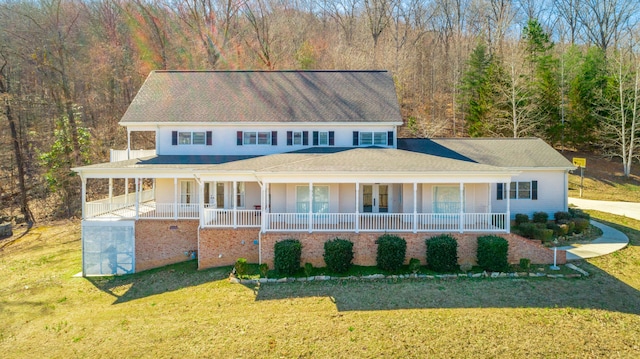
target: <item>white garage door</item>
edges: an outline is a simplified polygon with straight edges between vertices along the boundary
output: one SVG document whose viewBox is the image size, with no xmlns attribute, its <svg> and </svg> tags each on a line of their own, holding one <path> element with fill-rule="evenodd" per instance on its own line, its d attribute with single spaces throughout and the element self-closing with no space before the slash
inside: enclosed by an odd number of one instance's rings
<svg viewBox="0 0 640 359">
<path fill-rule="evenodd" d="M 115 275 L 135 273 L 135 252 L 134 221 L 88 221 L 84 220 L 82 225 L 83 269 L 83 276 Z"/>
</svg>

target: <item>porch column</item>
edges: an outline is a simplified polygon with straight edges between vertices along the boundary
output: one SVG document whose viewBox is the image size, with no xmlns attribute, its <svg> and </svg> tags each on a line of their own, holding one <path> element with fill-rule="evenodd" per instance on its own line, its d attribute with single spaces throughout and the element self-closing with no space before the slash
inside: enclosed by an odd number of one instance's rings
<svg viewBox="0 0 640 359">
<path fill-rule="evenodd" d="M 218 208 L 217 197 L 217 181 L 214 181 L 213 184 L 213 189 L 212 191 L 214 199 L 213 200 L 213 208 L 217 209 Z"/>
<path fill-rule="evenodd" d="M 125 197 L 124 201 L 125 205 L 128 205 L 128 191 L 129 187 L 128 182 L 129 184 L 128 178 L 125 178 Z"/>
<path fill-rule="evenodd" d="M 266 217 L 267 187 L 267 183 L 263 182 L 261 185 L 261 209 L 260 207 L 261 212 L 260 216 L 261 218 L 261 222 L 260 226 L 261 228 L 261 232 L 264 233 L 266 228 L 266 223 L 267 219 Z"/>
<path fill-rule="evenodd" d="M 112 204 L 113 200 L 113 178 L 109 178 L 109 204 Z"/>
<path fill-rule="evenodd" d="M 487 184 L 488 188 L 488 199 L 487 203 L 488 213 L 492 214 L 492 187 L 491 183 L 489 183 Z"/>
<path fill-rule="evenodd" d="M 464 186 L 463 182 L 458 183 L 460 187 L 459 191 L 460 195 L 460 220 L 459 224 L 460 228 L 459 227 L 459 232 L 462 233 L 464 232 Z"/>
<path fill-rule="evenodd" d="M 178 218 L 178 181 L 177 177 L 174 177 L 174 220 L 177 220 Z"/>
<path fill-rule="evenodd" d="M 130 156 L 130 148 L 131 136 L 131 132 L 127 127 L 127 159 L 131 159 Z"/>
<path fill-rule="evenodd" d="M 81 217 L 84 221 L 85 217 L 86 195 L 86 178 L 83 176 L 81 176 L 81 183 L 82 181 L 81 188 L 81 203 L 82 207 L 81 212 Z"/>
<path fill-rule="evenodd" d="M 236 229 L 237 227 L 237 181 L 234 180 L 233 183 L 233 200 L 232 198 L 233 204 L 233 228 Z"/>
<path fill-rule="evenodd" d="M 313 224 L 313 207 L 312 209 L 313 201 L 313 183 L 309 181 L 309 214 L 308 223 L 309 228 L 308 230 L 310 234 L 312 232 Z"/>
<path fill-rule="evenodd" d="M 204 208 L 204 181 L 202 181 L 202 179 L 197 180 L 197 181 L 199 185 L 199 215 L 200 227 L 204 227 L 205 222 L 204 219 L 204 213 L 205 215 Z"/>
<path fill-rule="evenodd" d="M 510 181 L 506 183 L 507 189 L 506 193 L 507 201 L 507 209 L 505 223 L 505 228 L 507 233 L 510 233 L 510 193 L 511 181 Z"/>
<path fill-rule="evenodd" d="M 413 185 L 413 233 L 417 233 L 417 182 L 414 182 Z"/>
<path fill-rule="evenodd" d="M 139 218 L 139 211 L 140 193 L 140 182 L 139 184 L 140 179 L 136 177 L 135 180 L 135 219 L 138 220 Z"/>
<path fill-rule="evenodd" d="M 355 233 L 359 233 L 360 222 L 359 203 L 359 182 L 356 182 L 355 185 Z"/>
</svg>

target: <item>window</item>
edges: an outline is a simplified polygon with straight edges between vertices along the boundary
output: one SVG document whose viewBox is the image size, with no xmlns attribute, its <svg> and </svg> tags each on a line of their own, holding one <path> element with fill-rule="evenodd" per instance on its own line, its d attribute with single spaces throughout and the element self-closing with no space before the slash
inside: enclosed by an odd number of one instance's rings
<svg viewBox="0 0 640 359">
<path fill-rule="evenodd" d="M 212 131 L 187 132 L 183 132 L 173 131 L 172 136 L 172 144 L 175 145 L 211 145 L 212 139 Z"/>
<path fill-rule="evenodd" d="M 302 132 L 293 132 L 292 137 L 292 144 L 295 145 L 302 145 L 303 141 L 303 137 Z"/>
<path fill-rule="evenodd" d="M 528 199 L 537 200 L 538 194 L 538 181 L 521 181 L 519 182 L 511 182 L 508 189 L 504 184 L 500 183 L 497 184 L 497 199 L 500 200 L 507 198 L 507 191 L 510 199 Z"/>
<path fill-rule="evenodd" d="M 387 142 L 388 136 L 387 132 L 359 132 L 360 143 L 358 143 L 362 146 L 374 145 L 379 146 L 387 146 Z"/>
<path fill-rule="evenodd" d="M 236 187 L 236 206 L 239 208 L 244 208 L 245 206 L 245 183 L 243 182 L 237 182 Z"/>
<path fill-rule="evenodd" d="M 460 196 L 460 186 L 435 186 L 434 189 L 433 213 L 459 213 L 461 209 Z M 464 199 L 464 193 L 463 196 Z"/>
<path fill-rule="evenodd" d="M 313 200 L 312 198 L 313 213 L 329 213 L 329 186 L 313 186 L 312 191 Z M 309 213 L 309 186 L 296 186 L 296 213 Z"/>
<path fill-rule="evenodd" d="M 245 131 L 243 134 L 243 145 L 270 145 L 272 138 L 272 132 L 249 132 Z"/>
<path fill-rule="evenodd" d="M 321 146 L 328 146 L 329 144 L 329 135 L 327 131 L 323 131 L 318 133 L 318 145 Z"/>
</svg>

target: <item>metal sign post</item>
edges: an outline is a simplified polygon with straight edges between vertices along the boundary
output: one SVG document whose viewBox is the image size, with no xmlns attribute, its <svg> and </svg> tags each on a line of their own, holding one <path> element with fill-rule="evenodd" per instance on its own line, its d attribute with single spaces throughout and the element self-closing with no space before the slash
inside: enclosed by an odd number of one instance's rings
<svg viewBox="0 0 640 359">
<path fill-rule="evenodd" d="M 580 174 L 581 178 L 580 183 L 580 198 L 582 198 L 583 192 L 584 172 L 585 167 L 586 169 L 586 158 L 578 158 L 574 157 L 572 162 L 574 166 L 576 166 L 580 168 Z"/>
</svg>

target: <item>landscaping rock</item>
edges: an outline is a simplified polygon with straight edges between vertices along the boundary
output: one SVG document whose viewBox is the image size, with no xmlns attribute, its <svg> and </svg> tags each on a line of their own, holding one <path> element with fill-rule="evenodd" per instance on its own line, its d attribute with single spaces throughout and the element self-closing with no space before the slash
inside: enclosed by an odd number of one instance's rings
<svg viewBox="0 0 640 359">
<path fill-rule="evenodd" d="M 498 278 L 500 274 L 501 273 L 496 272 L 492 272 L 490 276 L 492 278 Z"/>
<path fill-rule="evenodd" d="M 582 269 L 578 267 L 571 263 L 566 264 L 567 267 L 580 273 L 585 276 L 589 276 L 589 273 Z"/>
<path fill-rule="evenodd" d="M 8 222 L 0 224 L 0 238 L 2 238 L 9 237 L 13 235 L 12 230 L 12 226 L 10 222 Z"/>
<path fill-rule="evenodd" d="M 476 273 L 471 275 L 473 276 L 471 277 L 475 278 L 479 278 L 483 276 L 483 273 Z"/>
<path fill-rule="evenodd" d="M 229 279 L 230 283 L 232 283 L 236 284 L 240 283 L 239 279 L 235 277 L 230 277 Z"/>
</svg>

